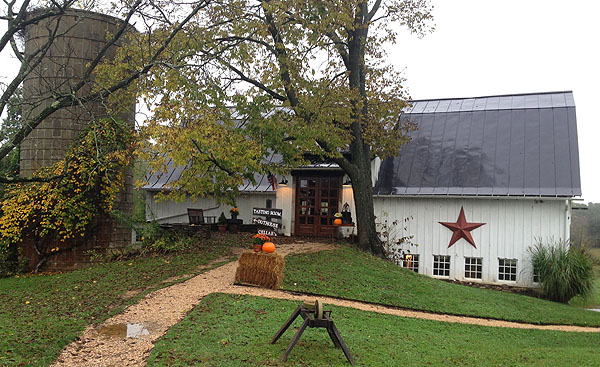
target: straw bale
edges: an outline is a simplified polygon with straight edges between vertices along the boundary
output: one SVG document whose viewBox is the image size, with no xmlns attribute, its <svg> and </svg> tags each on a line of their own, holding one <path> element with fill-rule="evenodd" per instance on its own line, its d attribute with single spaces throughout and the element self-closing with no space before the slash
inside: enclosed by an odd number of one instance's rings
<svg viewBox="0 0 600 367">
<path fill-rule="evenodd" d="M 235 281 L 239 283 L 245 283 L 255 285 L 266 288 L 275 289 L 279 289 L 283 281 L 284 257 L 275 253 L 270 253 L 247 251 L 241 255 L 235 277 Z"/>
</svg>

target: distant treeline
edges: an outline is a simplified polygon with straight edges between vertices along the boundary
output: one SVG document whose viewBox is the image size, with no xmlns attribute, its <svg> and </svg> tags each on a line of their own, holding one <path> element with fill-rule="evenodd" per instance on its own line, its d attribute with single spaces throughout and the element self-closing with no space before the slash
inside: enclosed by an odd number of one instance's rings
<svg viewBox="0 0 600 367">
<path fill-rule="evenodd" d="M 600 203 L 593 203 L 583 204 L 573 203 L 572 208 L 571 235 L 571 243 L 578 246 L 583 245 L 586 247 L 600 247 Z"/>
</svg>

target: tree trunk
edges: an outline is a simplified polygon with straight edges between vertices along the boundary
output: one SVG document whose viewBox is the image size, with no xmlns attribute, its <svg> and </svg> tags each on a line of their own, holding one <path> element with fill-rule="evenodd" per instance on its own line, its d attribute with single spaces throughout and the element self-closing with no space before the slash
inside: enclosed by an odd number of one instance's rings
<svg viewBox="0 0 600 367">
<path fill-rule="evenodd" d="M 363 166 L 353 175 L 349 175 L 352 181 L 352 185 L 355 205 L 358 236 L 358 244 L 361 249 L 368 251 L 377 256 L 384 256 L 384 249 L 378 237 L 376 229 L 373 199 L 373 192 L 371 178 L 371 173 L 370 160 L 367 162 L 362 162 L 356 166 Z"/>
<path fill-rule="evenodd" d="M 366 91 L 365 68 L 365 54 L 368 26 L 364 21 L 367 14 L 367 2 L 363 1 L 359 4 L 355 18 L 355 28 L 348 39 L 348 58 L 349 86 L 359 92 L 359 98 L 354 101 L 355 107 L 352 115 L 353 121 L 351 128 L 353 139 L 350 145 L 351 158 L 348 163 L 342 161 L 340 165 L 352 180 L 352 184 L 355 204 L 359 246 L 362 249 L 378 256 L 384 256 L 384 249 L 378 237 L 376 229 L 373 201 L 373 191 L 371 179 L 371 150 L 369 145 L 365 144 L 362 132 L 363 126 L 368 120 L 368 99 Z"/>
</svg>

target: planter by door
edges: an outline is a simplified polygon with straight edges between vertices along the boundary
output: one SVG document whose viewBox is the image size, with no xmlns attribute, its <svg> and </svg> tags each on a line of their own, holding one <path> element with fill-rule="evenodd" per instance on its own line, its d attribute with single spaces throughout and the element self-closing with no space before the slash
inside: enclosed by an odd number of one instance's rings
<svg viewBox="0 0 600 367">
<path fill-rule="evenodd" d="M 300 235 L 327 236 L 334 234 L 336 229 L 333 223 L 335 218 L 334 215 L 338 211 L 340 190 L 341 190 L 341 176 L 297 176 L 296 196 L 295 234 Z"/>
</svg>

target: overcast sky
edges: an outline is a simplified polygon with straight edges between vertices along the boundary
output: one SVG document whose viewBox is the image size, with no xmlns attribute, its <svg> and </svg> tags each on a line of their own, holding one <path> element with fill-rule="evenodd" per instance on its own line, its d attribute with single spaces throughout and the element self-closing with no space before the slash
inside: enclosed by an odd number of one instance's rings
<svg viewBox="0 0 600 367">
<path fill-rule="evenodd" d="M 573 90 L 577 115 L 582 187 L 584 202 L 600 202 L 600 100 L 600 49 L 599 45 L 600 33 L 600 1 L 508 0 L 485 1 L 479 0 L 433 0 L 436 31 L 420 40 L 406 33 L 401 35 L 399 43 L 391 52 L 392 62 L 400 69 L 406 68 L 404 74 L 407 79 L 407 86 L 413 99 L 463 97 Z"/>
<path fill-rule="evenodd" d="M 600 109 L 599 97 L 600 83 L 600 58 L 599 53 L 600 23 L 597 19 L 600 13 L 600 1 L 586 0 L 557 1 L 553 0 L 433 0 L 436 31 L 421 40 L 404 32 L 398 39 L 399 43 L 390 52 L 391 61 L 400 69 L 404 69 L 408 89 L 413 99 L 462 97 L 573 90 L 577 113 L 582 186 L 584 202 L 600 202 L 600 164 L 599 113 L 594 109 Z M 5 77 L 11 61 L 5 52 L 0 55 L 1 75 Z"/>
</svg>

